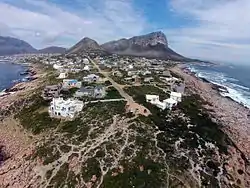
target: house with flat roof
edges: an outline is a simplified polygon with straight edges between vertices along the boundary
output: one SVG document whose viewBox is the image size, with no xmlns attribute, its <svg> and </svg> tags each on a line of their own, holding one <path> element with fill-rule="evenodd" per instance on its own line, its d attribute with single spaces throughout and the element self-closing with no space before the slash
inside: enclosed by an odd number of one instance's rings
<svg viewBox="0 0 250 188">
<path fill-rule="evenodd" d="M 61 75 L 58 76 L 58 79 L 64 79 L 68 77 L 68 73 L 67 72 L 63 72 L 59 74 Z"/>
<path fill-rule="evenodd" d="M 162 101 L 159 100 L 159 96 L 157 95 L 146 95 L 146 102 L 152 103 L 151 104 L 156 106 L 162 110 L 165 110 L 167 108 L 171 110 L 172 110 L 173 107 L 177 105 L 180 100 L 178 97 L 174 97 L 177 96 L 176 92 L 173 92 L 174 96 L 173 94 L 172 97 L 169 98 Z M 172 98 L 173 97 L 175 98 Z"/>
<path fill-rule="evenodd" d="M 89 83 L 98 82 L 100 80 L 100 76 L 99 76 L 95 74 L 90 74 L 85 77 L 83 77 L 83 81 Z"/>
<path fill-rule="evenodd" d="M 46 86 L 42 92 L 42 95 L 41 95 L 44 100 L 52 100 L 54 98 L 60 97 L 60 94 L 62 87 L 59 83 L 58 85 L 52 85 Z"/>
<path fill-rule="evenodd" d="M 106 95 L 106 91 L 104 86 L 89 86 L 85 87 L 81 87 L 77 92 L 76 90 L 75 97 L 79 98 L 83 97 L 98 98 L 104 98 Z"/>
<path fill-rule="evenodd" d="M 174 99 L 175 101 L 180 102 L 182 101 L 182 94 L 177 92 L 171 92 L 170 94 L 170 98 Z"/>
<path fill-rule="evenodd" d="M 53 117 L 71 118 L 77 117 L 76 116 L 80 111 L 82 111 L 84 104 L 82 101 L 75 100 L 73 99 L 69 99 L 65 100 L 62 98 L 53 98 L 52 102 L 50 104 L 49 110 L 48 110 L 50 115 Z"/>
<path fill-rule="evenodd" d="M 175 100 L 171 98 L 167 98 L 169 99 L 166 99 L 162 102 L 165 103 L 166 107 L 167 108 L 171 110 L 172 108 L 178 104 L 179 103 Z"/>
</svg>

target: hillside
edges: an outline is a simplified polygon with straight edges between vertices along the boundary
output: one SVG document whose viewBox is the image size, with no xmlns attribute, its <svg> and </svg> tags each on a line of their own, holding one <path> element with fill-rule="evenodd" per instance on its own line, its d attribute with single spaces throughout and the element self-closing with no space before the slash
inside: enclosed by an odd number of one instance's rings
<svg viewBox="0 0 250 188">
<path fill-rule="evenodd" d="M 0 36 L 0 55 L 12 55 L 16 54 L 31 53 L 36 53 L 37 51 L 36 49 L 26 42 L 22 40 L 10 37 L 4 37 Z"/>
<path fill-rule="evenodd" d="M 50 46 L 52 47 L 43 48 L 45 49 L 41 49 L 37 52 L 42 53 L 60 53 L 61 54 L 66 52 L 66 48 L 54 46 Z"/>
<path fill-rule="evenodd" d="M 6 37 L 0 36 L 0 56 L 7 55 L 23 54 L 32 53 L 65 53 L 66 49 L 61 47 L 53 46 L 38 50 L 31 45 L 27 42 L 23 40 L 11 37 Z"/>
<path fill-rule="evenodd" d="M 136 36 L 128 39 L 122 39 L 115 41 L 108 42 L 100 46 L 102 47 L 108 52 L 120 55 L 136 56 L 143 57 L 161 59 L 183 60 L 184 60 L 188 59 L 170 49 L 168 46 L 168 42 L 166 37 L 164 33 L 160 32 L 154 32 L 144 35 L 140 36 Z"/>
<path fill-rule="evenodd" d="M 84 38 L 72 47 L 67 51 L 68 54 L 85 53 L 97 53 L 101 55 L 107 54 L 107 52 L 94 40 L 87 37 Z"/>
</svg>

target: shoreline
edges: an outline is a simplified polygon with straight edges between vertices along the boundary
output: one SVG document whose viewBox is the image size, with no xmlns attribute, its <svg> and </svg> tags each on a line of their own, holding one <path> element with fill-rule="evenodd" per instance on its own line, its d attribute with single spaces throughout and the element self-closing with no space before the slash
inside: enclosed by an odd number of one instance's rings
<svg viewBox="0 0 250 188">
<path fill-rule="evenodd" d="M 1 88 L 0 95 L 0 99 L 4 96 L 13 94 L 18 91 L 23 90 L 23 88 L 18 87 L 19 84 L 26 83 L 33 81 L 37 79 L 36 74 L 37 76 L 37 67 L 33 66 L 35 65 L 28 64 L 30 65 L 26 65 L 13 63 L 12 64 L 23 66 L 22 67 L 25 73 L 25 75 L 21 75 L 21 73 L 20 72 L 20 76 L 18 80 L 12 80 L 11 84 L 8 84 L 10 85 L 6 87 L 2 89 Z"/>
<path fill-rule="evenodd" d="M 210 103 L 210 105 L 203 106 L 208 110 L 210 115 L 214 118 L 216 122 L 220 123 L 222 126 L 222 130 L 226 133 L 239 149 L 245 156 L 249 164 L 250 158 L 250 109 L 242 105 L 230 98 L 222 96 L 217 88 L 215 84 L 208 82 L 196 77 L 193 73 L 189 73 L 186 69 L 185 71 L 183 65 L 178 65 L 171 69 L 174 73 L 180 74 L 179 75 L 184 78 L 186 86 L 187 86 L 188 92 L 198 94 L 201 98 Z"/>
<path fill-rule="evenodd" d="M 26 82 L 20 82 L 16 83 L 12 86 L 6 88 L 7 91 L 5 95 L 3 91 L 2 94 L 4 95 L 0 95 L 0 102 L 1 100 L 0 109 L 0 120 L 2 120 L 5 116 L 5 114 L 8 110 L 16 107 L 16 103 L 20 102 L 21 100 L 25 100 L 29 97 L 26 97 L 38 88 L 40 87 L 41 83 L 42 71 L 37 65 L 31 65 L 30 69 L 36 72 L 33 76 L 34 77 L 36 77 L 36 79 Z"/>
<path fill-rule="evenodd" d="M 11 90 L 17 90 L 14 92 L 8 92 L 11 93 L 0 97 L 0 125 L 5 128 L 0 132 L 0 168 L 2 162 L 19 152 L 28 145 L 30 140 L 29 136 L 30 134 L 21 127 L 18 121 L 14 119 L 14 114 L 27 105 L 30 101 L 30 96 L 32 96 L 43 83 L 43 71 L 38 65 L 32 64 L 30 69 L 36 71 L 35 76 L 38 78 L 29 82 L 23 82 L 17 83 L 13 86 L 8 89 Z"/>
<path fill-rule="evenodd" d="M 179 67 L 187 72 L 187 73 L 192 75 L 198 79 L 211 84 L 216 88 L 217 88 L 218 92 L 220 95 L 221 96 L 229 99 L 239 104 L 248 109 L 250 109 L 250 105 L 246 98 L 243 96 L 242 96 L 241 92 L 236 89 L 235 89 L 232 87 L 219 83 L 215 81 L 211 81 L 208 79 L 204 77 L 200 77 L 199 74 L 199 72 L 193 71 L 187 67 L 188 66 L 181 64 L 183 65 L 179 65 Z M 250 88 L 245 86 L 239 85 L 237 86 L 242 87 L 249 89 L 247 90 L 250 90 Z"/>
</svg>

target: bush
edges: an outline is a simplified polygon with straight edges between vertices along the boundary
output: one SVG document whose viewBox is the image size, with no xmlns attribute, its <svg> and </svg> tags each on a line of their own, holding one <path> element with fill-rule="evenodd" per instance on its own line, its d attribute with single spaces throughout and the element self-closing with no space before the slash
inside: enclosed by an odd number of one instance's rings
<svg viewBox="0 0 250 188">
<path fill-rule="evenodd" d="M 59 125 L 60 121 L 61 120 L 56 119 L 52 119 L 49 115 L 48 112 L 43 112 L 43 110 L 47 108 L 48 104 L 48 103 L 43 100 L 40 96 L 34 95 L 31 100 L 32 100 L 32 104 L 22 109 L 15 117 L 16 118 L 18 118 L 23 127 L 35 134 L 38 134 L 48 129 L 55 128 Z"/>
<path fill-rule="evenodd" d="M 113 87 L 109 87 L 106 92 L 107 92 L 105 99 L 119 99 L 123 98 L 117 90 Z"/>
</svg>

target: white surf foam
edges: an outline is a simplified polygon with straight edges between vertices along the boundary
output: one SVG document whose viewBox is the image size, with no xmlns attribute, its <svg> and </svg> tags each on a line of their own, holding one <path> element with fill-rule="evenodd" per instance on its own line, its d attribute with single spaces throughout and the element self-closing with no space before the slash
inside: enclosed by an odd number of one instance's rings
<svg viewBox="0 0 250 188">
<path fill-rule="evenodd" d="M 250 88 L 232 82 L 238 82 L 240 81 L 236 79 L 224 74 L 220 72 L 210 71 L 199 70 L 198 68 L 191 67 L 189 70 L 194 72 L 196 76 L 200 78 L 205 79 L 210 82 L 214 84 L 222 87 L 227 89 L 227 91 L 223 90 L 224 89 L 220 90 L 220 94 L 225 97 L 228 97 L 237 102 L 250 109 Z"/>
</svg>

